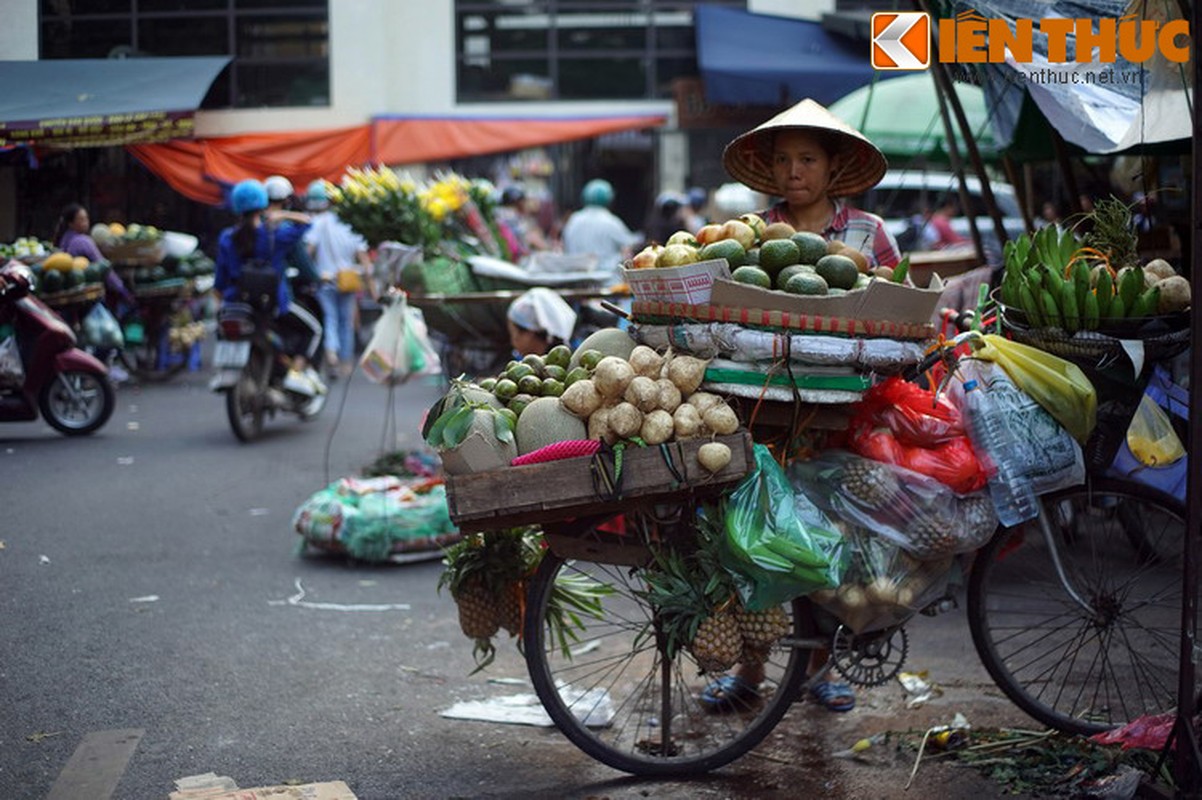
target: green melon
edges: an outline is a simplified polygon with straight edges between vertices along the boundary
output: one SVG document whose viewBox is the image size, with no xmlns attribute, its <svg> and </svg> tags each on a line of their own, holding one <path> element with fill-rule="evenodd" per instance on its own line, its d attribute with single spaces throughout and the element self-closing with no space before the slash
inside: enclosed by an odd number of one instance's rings
<svg viewBox="0 0 1202 800">
<path fill-rule="evenodd" d="M 579 365 L 581 355 L 586 351 L 591 349 L 600 352 L 603 356 L 616 356 L 624 359 L 628 359 L 636 344 L 626 332 L 617 328 L 607 328 L 595 332 L 586 338 L 574 352 L 569 363 L 569 370 Z"/>
<path fill-rule="evenodd" d="M 772 278 L 767 272 L 759 268 L 750 266 L 742 266 L 732 272 L 732 279 L 737 282 L 760 287 L 768 290 L 772 285 Z"/>
<path fill-rule="evenodd" d="M 760 249 L 760 266 L 771 275 L 777 276 L 784 267 L 801 263 L 800 248 L 792 241 L 788 239 L 774 239 L 763 243 Z"/>
<path fill-rule="evenodd" d="M 802 271 L 792 276 L 786 285 L 785 290 L 790 293 L 801 295 L 824 296 L 828 293 L 828 285 L 820 275 Z"/>
<path fill-rule="evenodd" d="M 755 247 L 747 250 L 745 257 L 745 265 L 754 266 L 760 266 L 760 247 Z"/>
<path fill-rule="evenodd" d="M 41 277 L 40 289 L 43 293 L 50 294 L 60 291 L 64 288 L 63 273 L 57 270 L 43 270 Z"/>
<path fill-rule="evenodd" d="M 816 264 L 818 260 L 828 253 L 827 242 L 821 235 L 806 231 L 794 233 L 790 240 L 795 243 L 799 249 L 800 253 L 799 262 L 804 263 Z"/>
<path fill-rule="evenodd" d="M 725 258 L 731 269 L 736 269 L 744 265 L 746 261 L 746 252 L 740 243 L 733 239 L 725 239 L 705 245 L 700 251 L 699 256 L 701 261 Z"/>
<path fill-rule="evenodd" d="M 853 260 L 845 256 L 839 255 L 825 255 L 816 262 L 815 267 L 817 274 L 824 278 L 830 287 L 847 290 L 854 287 L 860 275 L 858 268 Z"/>
<path fill-rule="evenodd" d="M 573 415 L 563 408 L 557 397 L 541 397 L 531 401 L 519 415 L 515 436 L 519 455 L 524 455 L 551 444 L 562 441 L 587 440 L 587 432 L 584 421 Z"/>
</svg>

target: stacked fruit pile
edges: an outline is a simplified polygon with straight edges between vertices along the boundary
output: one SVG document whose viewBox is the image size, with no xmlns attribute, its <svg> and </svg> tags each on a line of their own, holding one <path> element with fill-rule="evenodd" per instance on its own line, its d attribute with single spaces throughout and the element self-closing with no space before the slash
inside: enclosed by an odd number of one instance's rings
<svg viewBox="0 0 1202 800">
<path fill-rule="evenodd" d="M 41 241 L 34 237 L 20 237 L 12 243 L 0 243 L 0 261 L 6 261 L 10 259 L 16 259 L 24 261 L 30 261 L 42 258 L 54 250 L 53 245 L 49 242 Z"/>
<path fill-rule="evenodd" d="M 1007 307 L 1020 310 L 1031 327 L 1060 329 L 1070 334 L 1080 331 L 1105 331 L 1128 320 L 1141 320 L 1186 311 L 1192 302 L 1190 282 L 1178 274 L 1166 260 L 1156 259 L 1145 264 L 1129 263 L 1115 270 L 1110 254 L 1094 248 L 1084 247 L 1071 230 L 1060 232 L 1048 226 L 1031 237 L 1025 235 L 1004 246 L 1005 271 L 1001 287 L 1001 301 Z"/>
<path fill-rule="evenodd" d="M 51 296 L 102 283 L 109 266 L 107 262 L 89 262 L 87 258 L 81 256 L 73 257 L 62 251 L 52 254 L 40 263 L 32 267 L 37 291 L 44 296 Z"/>
<path fill-rule="evenodd" d="M 651 244 L 634 256 L 629 263 L 629 269 L 676 267 L 716 259 L 726 259 L 734 280 L 763 288 L 803 295 L 837 295 L 866 288 L 874 279 L 903 282 L 909 268 L 878 267 L 872 270 L 866 255 L 838 240 L 828 241 L 818 234 L 795 230 L 786 222 L 766 223 L 756 214 L 745 214 L 722 224 L 708 224 L 694 234 L 684 231 L 674 232 L 665 245 Z"/>
</svg>

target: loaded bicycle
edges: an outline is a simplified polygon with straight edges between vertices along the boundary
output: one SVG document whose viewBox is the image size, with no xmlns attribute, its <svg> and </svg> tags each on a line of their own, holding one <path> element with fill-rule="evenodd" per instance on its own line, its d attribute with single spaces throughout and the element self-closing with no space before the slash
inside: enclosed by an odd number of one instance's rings
<svg viewBox="0 0 1202 800">
<path fill-rule="evenodd" d="M 725 713 L 716 713 L 699 700 L 721 673 L 701 666 L 687 648 L 671 646 L 662 608 L 649 601 L 648 587 L 667 552 L 696 549 L 699 527 L 706 523 L 700 504 L 724 487 L 688 485 L 673 498 L 630 499 L 593 515 L 543 524 L 548 548 L 528 587 L 523 631 L 526 662 L 536 693 L 557 727 L 586 754 L 621 771 L 650 776 L 686 775 L 721 767 L 752 749 L 771 731 L 797 699 L 832 667 L 860 686 L 882 685 L 901 672 L 907 652 L 905 626 L 920 612 L 946 608 L 949 594 L 938 594 L 888 625 L 858 632 L 816 609 L 813 599 L 802 596 L 780 605 L 788 632 L 757 656 L 764 674 L 754 692 L 736 697 Z M 1012 528 L 1001 527 L 976 554 L 961 560 L 967 574 L 967 614 L 974 645 L 987 671 L 1012 701 L 1041 723 L 1065 732 L 1092 733 L 1176 707 L 1182 592 L 1179 566 L 1186 534 L 1181 500 L 1134 480 L 1110 477 L 1091 462 L 1085 483 L 1040 497 L 1036 519 Z M 560 634 L 563 609 L 561 587 L 576 582 L 603 584 L 609 593 L 598 608 L 575 614 L 576 638 L 569 643 Z M 624 513 L 626 533 L 604 532 L 603 522 Z M 829 652 L 824 668 L 808 675 L 812 652 Z M 956 339 L 930 359 L 951 359 Z"/>
</svg>

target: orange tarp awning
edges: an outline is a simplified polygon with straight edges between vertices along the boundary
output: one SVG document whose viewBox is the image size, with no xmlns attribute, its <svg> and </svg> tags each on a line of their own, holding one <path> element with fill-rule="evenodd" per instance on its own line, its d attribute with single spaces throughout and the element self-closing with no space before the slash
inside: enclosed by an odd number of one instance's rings
<svg viewBox="0 0 1202 800">
<path fill-rule="evenodd" d="M 409 164 L 509 151 L 597 136 L 608 133 L 665 125 L 666 116 L 661 114 L 620 116 L 541 118 L 522 117 L 500 118 L 442 117 L 438 118 L 420 117 L 405 118 L 391 117 L 377 117 L 372 122 L 374 161 L 387 164 Z"/>
<path fill-rule="evenodd" d="M 318 177 L 337 182 L 348 166 L 360 166 L 368 163 L 409 164 L 509 151 L 665 124 L 665 114 L 594 117 L 530 118 L 377 118 L 369 125 L 322 130 L 250 134 L 127 146 L 130 152 L 177 191 L 195 201 L 216 205 L 223 203 L 222 187 L 247 178 L 261 179 L 274 173 L 288 177 L 299 190 Z"/>
<path fill-rule="evenodd" d="M 371 129 L 366 125 L 345 128 L 279 133 L 251 134 L 128 146 L 129 151 L 177 191 L 194 200 L 215 205 L 223 202 L 221 184 L 232 184 L 247 178 L 261 179 L 274 174 L 286 176 L 300 190 L 316 178 L 338 181 L 348 165 L 362 165 L 370 160 Z"/>
</svg>

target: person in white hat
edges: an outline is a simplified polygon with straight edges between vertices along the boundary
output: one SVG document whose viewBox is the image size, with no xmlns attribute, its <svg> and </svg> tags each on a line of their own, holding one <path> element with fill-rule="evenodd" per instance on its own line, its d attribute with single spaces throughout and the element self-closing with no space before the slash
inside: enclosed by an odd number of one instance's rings
<svg viewBox="0 0 1202 800">
<path fill-rule="evenodd" d="M 858 194 L 879 183 L 887 168 L 887 161 L 879 149 L 869 140 L 812 99 L 806 99 L 732 141 L 723 152 L 723 164 L 730 175 L 751 189 L 783 199 L 763 213 L 765 222 L 786 222 L 797 230 L 818 233 L 828 240 L 839 240 L 861 251 L 873 266 L 895 266 L 901 259 L 895 239 L 887 232 L 881 217 L 849 206 L 841 198 Z"/>
<path fill-rule="evenodd" d="M 507 320 L 511 344 L 515 354 L 519 357 L 531 354 L 543 355 L 557 344 L 570 344 L 578 314 L 556 293 L 547 287 L 535 287 L 522 294 L 511 303 L 507 310 Z"/>
</svg>

